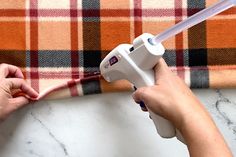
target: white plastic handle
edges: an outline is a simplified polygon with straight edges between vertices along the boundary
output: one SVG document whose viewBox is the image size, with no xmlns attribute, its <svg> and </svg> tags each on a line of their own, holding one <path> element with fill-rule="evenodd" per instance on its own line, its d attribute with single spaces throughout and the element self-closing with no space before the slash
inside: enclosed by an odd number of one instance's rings
<svg viewBox="0 0 236 157">
<path fill-rule="evenodd" d="M 153 121 L 157 131 L 160 136 L 164 138 L 171 138 L 176 136 L 175 128 L 171 122 L 160 116 L 154 113 L 149 109 L 148 110 L 150 115 Z"/>
<path fill-rule="evenodd" d="M 175 128 L 171 122 L 160 116 L 154 113 L 150 110 L 148 109 L 150 115 L 153 121 L 157 131 L 161 137 L 166 138 L 171 138 L 176 136 L 176 138 L 180 141 L 185 144 L 185 141 L 182 135 L 178 129 L 175 129 Z"/>
<path fill-rule="evenodd" d="M 133 46 L 134 50 L 130 53 L 129 52 L 130 61 L 131 65 L 135 65 L 134 70 L 136 75 L 129 75 L 128 80 L 134 84 L 137 88 L 148 86 L 153 86 L 155 83 L 155 78 L 153 68 L 161 57 L 164 54 L 165 50 L 162 44 L 152 45 L 148 42 L 148 39 L 155 37 L 151 34 L 145 33 L 137 37 L 133 42 Z M 176 129 L 172 123 L 166 119 L 154 113 L 149 109 L 148 110 L 150 115 L 153 121 L 157 131 L 160 136 L 164 138 L 171 138 L 176 136 L 180 141 L 184 143 L 182 139 L 183 139 L 181 134 L 176 135 Z"/>
<path fill-rule="evenodd" d="M 222 0 L 217 3 L 199 12 L 177 24 L 163 32 L 152 38 L 150 38 L 151 40 L 150 42 L 154 45 L 156 45 L 177 34 L 211 17 L 217 14 L 226 10 L 235 5 L 236 5 L 236 0 Z M 167 120 L 160 116 L 155 114 L 150 110 L 149 111 L 149 112 L 156 127 L 158 133 L 163 137 L 168 138 L 176 136 L 178 140 L 184 143 L 185 143 L 184 139 L 181 134 L 178 130 L 175 130 L 174 126 Z"/>
<path fill-rule="evenodd" d="M 152 43 L 155 44 L 161 43 L 163 41 L 193 26 L 203 21 L 228 9 L 236 5 L 236 0 L 222 0 L 217 3 L 197 13 L 186 19 L 175 25 L 163 32 L 157 35 L 153 38 L 151 40 Z"/>
</svg>

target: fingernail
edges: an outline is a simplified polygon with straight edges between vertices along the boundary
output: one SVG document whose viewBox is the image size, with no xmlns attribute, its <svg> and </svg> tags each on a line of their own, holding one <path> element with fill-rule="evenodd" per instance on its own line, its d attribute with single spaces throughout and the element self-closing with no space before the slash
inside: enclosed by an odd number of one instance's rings
<svg viewBox="0 0 236 157">
<path fill-rule="evenodd" d="M 148 111 L 147 107 L 146 106 L 142 100 L 140 103 L 139 103 L 142 110 L 143 111 Z"/>
<path fill-rule="evenodd" d="M 140 107 L 142 108 L 146 108 L 146 107 L 143 101 L 142 101 L 140 102 L 139 103 Z"/>
<path fill-rule="evenodd" d="M 33 90 L 33 94 L 34 96 L 32 97 L 38 97 L 39 93 L 37 91 Z"/>
<path fill-rule="evenodd" d="M 22 74 L 20 74 L 20 78 L 24 79 L 24 75 Z"/>
<path fill-rule="evenodd" d="M 28 99 L 32 102 L 34 102 L 38 100 L 38 97 L 31 97 Z"/>
<path fill-rule="evenodd" d="M 30 97 L 34 99 L 37 98 L 39 94 L 37 93 L 33 93 L 35 94 L 31 95 L 32 96 Z"/>
<path fill-rule="evenodd" d="M 136 104 L 140 104 L 140 102 L 135 101 Z"/>
<path fill-rule="evenodd" d="M 148 111 L 146 107 L 144 108 L 141 107 L 141 110 L 145 112 Z"/>
</svg>

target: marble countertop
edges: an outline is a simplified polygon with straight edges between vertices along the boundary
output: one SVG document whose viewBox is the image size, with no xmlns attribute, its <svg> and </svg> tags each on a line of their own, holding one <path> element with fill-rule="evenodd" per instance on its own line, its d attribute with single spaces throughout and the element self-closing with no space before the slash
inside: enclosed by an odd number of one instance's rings
<svg viewBox="0 0 236 157">
<path fill-rule="evenodd" d="M 93 95 L 68 99 L 63 100 L 45 101 L 38 102 L 23 109 L 17 112 L 4 122 L 0 124 L 0 156 L 3 157 L 91 157 L 114 157 L 116 156 L 129 157 L 133 156 L 138 157 L 151 157 L 155 156 L 162 157 L 178 156 L 187 157 L 188 153 L 186 146 L 175 139 L 162 139 L 156 133 L 152 121 L 148 118 L 148 114 L 140 111 L 139 106 L 134 103 L 131 98 L 131 93 L 127 92 L 125 93 L 120 93 Z M 228 90 L 193 90 L 211 114 L 217 125 L 225 138 L 235 157 L 236 155 L 236 89 Z"/>
</svg>

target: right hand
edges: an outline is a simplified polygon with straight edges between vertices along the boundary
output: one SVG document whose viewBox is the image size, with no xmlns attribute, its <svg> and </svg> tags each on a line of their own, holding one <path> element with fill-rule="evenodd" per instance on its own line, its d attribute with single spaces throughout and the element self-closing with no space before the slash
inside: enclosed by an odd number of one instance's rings
<svg viewBox="0 0 236 157">
<path fill-rule="evenodd" d="M 169 120 L 179 129 L 181 129 L 182 124 L 187 120 L 191 117 L 195 115 L 201 115 L 203 114 L 208 116 L 208 114 L 197 98 L 194 95 L 186 84 L 176 75 L 170 70 L 162 57 L 154 69 L 155 73 L 155 84 L 154 86 L 139 88 L 133 95 L 134 100 L 137 102 L 143 101 L 150 110 L 159 115 Z"/>
<path fill-rule="evenodd" d="M 191 157 L 199 157 L 197 156 L 206 157 L 223 157 L 232 157 L 230 150 L 227 145 L 212 119 L 201 103 L 199 101 L 194 95 L 185 83 L 176 75 L 172 73 L 163 59 L 160 59 L 159 63 L 155 67 L 155 86 L 139 88 L 133 95 L 134 100 L 137 102 L 143 101 L 147 107 L 155 113 L 163 117 L 172 122 L 182 135 L 188 147 L 189 151 Z"/>
</svg>

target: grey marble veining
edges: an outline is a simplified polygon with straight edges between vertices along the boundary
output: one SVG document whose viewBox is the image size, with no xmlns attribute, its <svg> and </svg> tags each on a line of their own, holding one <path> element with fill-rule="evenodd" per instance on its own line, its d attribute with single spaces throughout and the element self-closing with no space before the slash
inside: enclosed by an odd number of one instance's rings
<svg viewBox="0 0 236 157">
<path fill-rule="evenodd" d="M 139 106 L 134 103 L 131 98 L 131 93 L 114 93 L 110 94 L 95 95 L 68 99 L 64 100 L 48 101 L 42 101 L 29 106 L 16 113 L 0 125 L 0 156 L 3 157 L 93 157 L 101 156 L 105 157 L 122 156 L 150 157 L 155 156 L 163 157 L 174 156 L 188 156 L 187 147 L 175 139 L 162 139 L 156 134 L 154 126 L 146 113 L 141 112 Z M 193 90 L 210 113 L 225 138 L 233 153 L 236 157 L 236 89 L 228 90 Z"/>
<path fill-rule="evenodd" d="M 205 90 L 196 90 L 195 92 L 203 103 L 209 112 L 223 135 L 224 136 L 234 155 L 235 157 L 236 155 L 236 131 L 235 133 L 236 127 L 236 90 L 234 89 L 230 89 L 226 90 L 211 90 L 213 91 Z"/>
<path fill-rule="evenodd" d="M 228 127 L 232 131 L 235 136 L 235 141 L 236 139 L 236 105 L 235 101 L 231 100 L 223 95 L 221 91 L 219 90 L 215 91 L 218 93 L 218 99 L 215 104 L 216 109 L 218 112 L 220 116 L 225 122 L 225 123 Z"/>
</svg>

